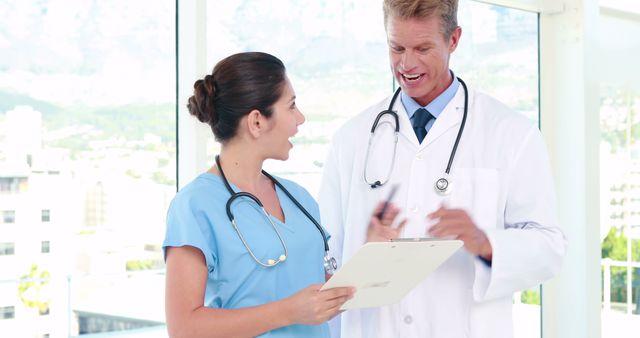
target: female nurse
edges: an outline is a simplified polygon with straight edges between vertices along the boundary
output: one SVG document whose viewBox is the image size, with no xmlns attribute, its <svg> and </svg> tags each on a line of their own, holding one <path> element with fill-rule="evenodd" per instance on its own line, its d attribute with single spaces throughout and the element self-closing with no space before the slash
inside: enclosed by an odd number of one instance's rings
<svg viewBox="0 0 640 338">
<path fill-rule="evenodd" d="M 337 315 L 342 304 L 353 296 L 355 289 L 346 287 L 320 291 L 325 275 L 323 260 L 325 255 L 324 236 L 329 236 L 304 213 L 303 208 L 315 219 L 320 219 L 317 203 L 304 188 L 288 180 L 270 177 L 261 171 L 265 159 L 286 160 L 292 147 L 290 140 L 305 119 L 296 106 L 294 92 L 282 62 L 272 55 L 257 52 L 233 54 L 218 63 L 211 74 L 195 82 L 193 96 L 189 99 L 188 108 L 191 114 L 210 126 L 222 149 L 214 166 L 200 175 L 177 193 L 168 210 L 166 237 L 164 243 L 166 266 L 166 311 L 168 331 L 171 337 L 329 337 L 327 321 Z M 228 202 L 232 193 L 247 192 L 254 197 L 243 195 Z M 394 218 L 398 211 L 394 208 L 388 218 Z M 259 207 L 258 202 L 262 204 L 266 213 Z"/>
</svg>

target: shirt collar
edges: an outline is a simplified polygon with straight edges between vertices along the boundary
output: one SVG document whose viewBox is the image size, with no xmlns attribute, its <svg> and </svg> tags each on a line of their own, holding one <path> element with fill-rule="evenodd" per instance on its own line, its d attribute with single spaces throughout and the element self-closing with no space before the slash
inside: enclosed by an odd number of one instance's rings
<svg viewBox="0 0 640 338">
<path fill-rule="evenodd" d="M 439 116 L 448 104 L 454 97 L 460 84 L 457 78 L 451 70 L 450 72 L 453 80 L 449 87 L 431 102 L 424 107 L 419 104 L 412 98 L 407 95 L 402 90 L 400 97 L 408 116 L 411 119 L 417 109 L 424 108 L 436 118 L 440 117 Z"/>
</svg>

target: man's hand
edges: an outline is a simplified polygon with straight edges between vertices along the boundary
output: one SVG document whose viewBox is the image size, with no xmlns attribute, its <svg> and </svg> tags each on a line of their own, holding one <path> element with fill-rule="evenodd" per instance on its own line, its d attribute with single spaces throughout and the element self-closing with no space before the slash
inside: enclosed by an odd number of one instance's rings
<svg viewBox="0 0 640 338">
<path fill-rule="evenodd" d="M 475 225 L 466 211 L 459 209 L 450 209 L 442 205 L 439 209 L 427 216 L 428 219 L 438 221 L 429 229 L 428 234 L 434 237 L 441 238 L 452 238 L 462 240 L 466 249 L 470 252 L 483 258 L 489 261 L 492 259 L 492 247 L 485 233 Z"/>
<path fill-rule="evenodd" d="M 367 231 L 367 242 L 388 241 L 399 237 L 407 221 L 405 218 L 396 228 L 392 226 L 393 222 L 401 210 L 390 203 L 381 220 L 377 216 L 382 209 L 384 202 L 380 202 L 373 212 Z"/>
</svg>

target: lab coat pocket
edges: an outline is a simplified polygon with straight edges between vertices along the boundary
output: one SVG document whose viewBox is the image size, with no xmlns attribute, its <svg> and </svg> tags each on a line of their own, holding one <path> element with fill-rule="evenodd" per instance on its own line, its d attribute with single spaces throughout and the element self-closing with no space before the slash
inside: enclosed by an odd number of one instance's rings
<svg viewBox="0 0 640 338">
<path fill-rule="evenodd" d="M 480 229 L 492 229 L 497 227 L 498 206 L 499 190 L 498 169 L 488 168 L 457 168 L 452 171 L 452 192 L 448 199 L 448 207 L 462 209 L 468 212 L 472 219 Z"/>
</svg>

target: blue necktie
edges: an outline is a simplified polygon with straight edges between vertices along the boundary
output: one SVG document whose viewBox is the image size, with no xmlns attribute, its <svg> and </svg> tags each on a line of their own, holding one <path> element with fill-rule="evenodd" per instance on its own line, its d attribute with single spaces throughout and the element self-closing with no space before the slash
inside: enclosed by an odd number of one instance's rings
<svg viewBox="0 0 640 338">
<path fill-rule="evenodd" d="M 433 117 L 426 109 L 422 108 L 415 111 L 413 118 L 412 126 L 420 144 L 422 142 L 427 133 L 425 126 Z"/>
</svg>

